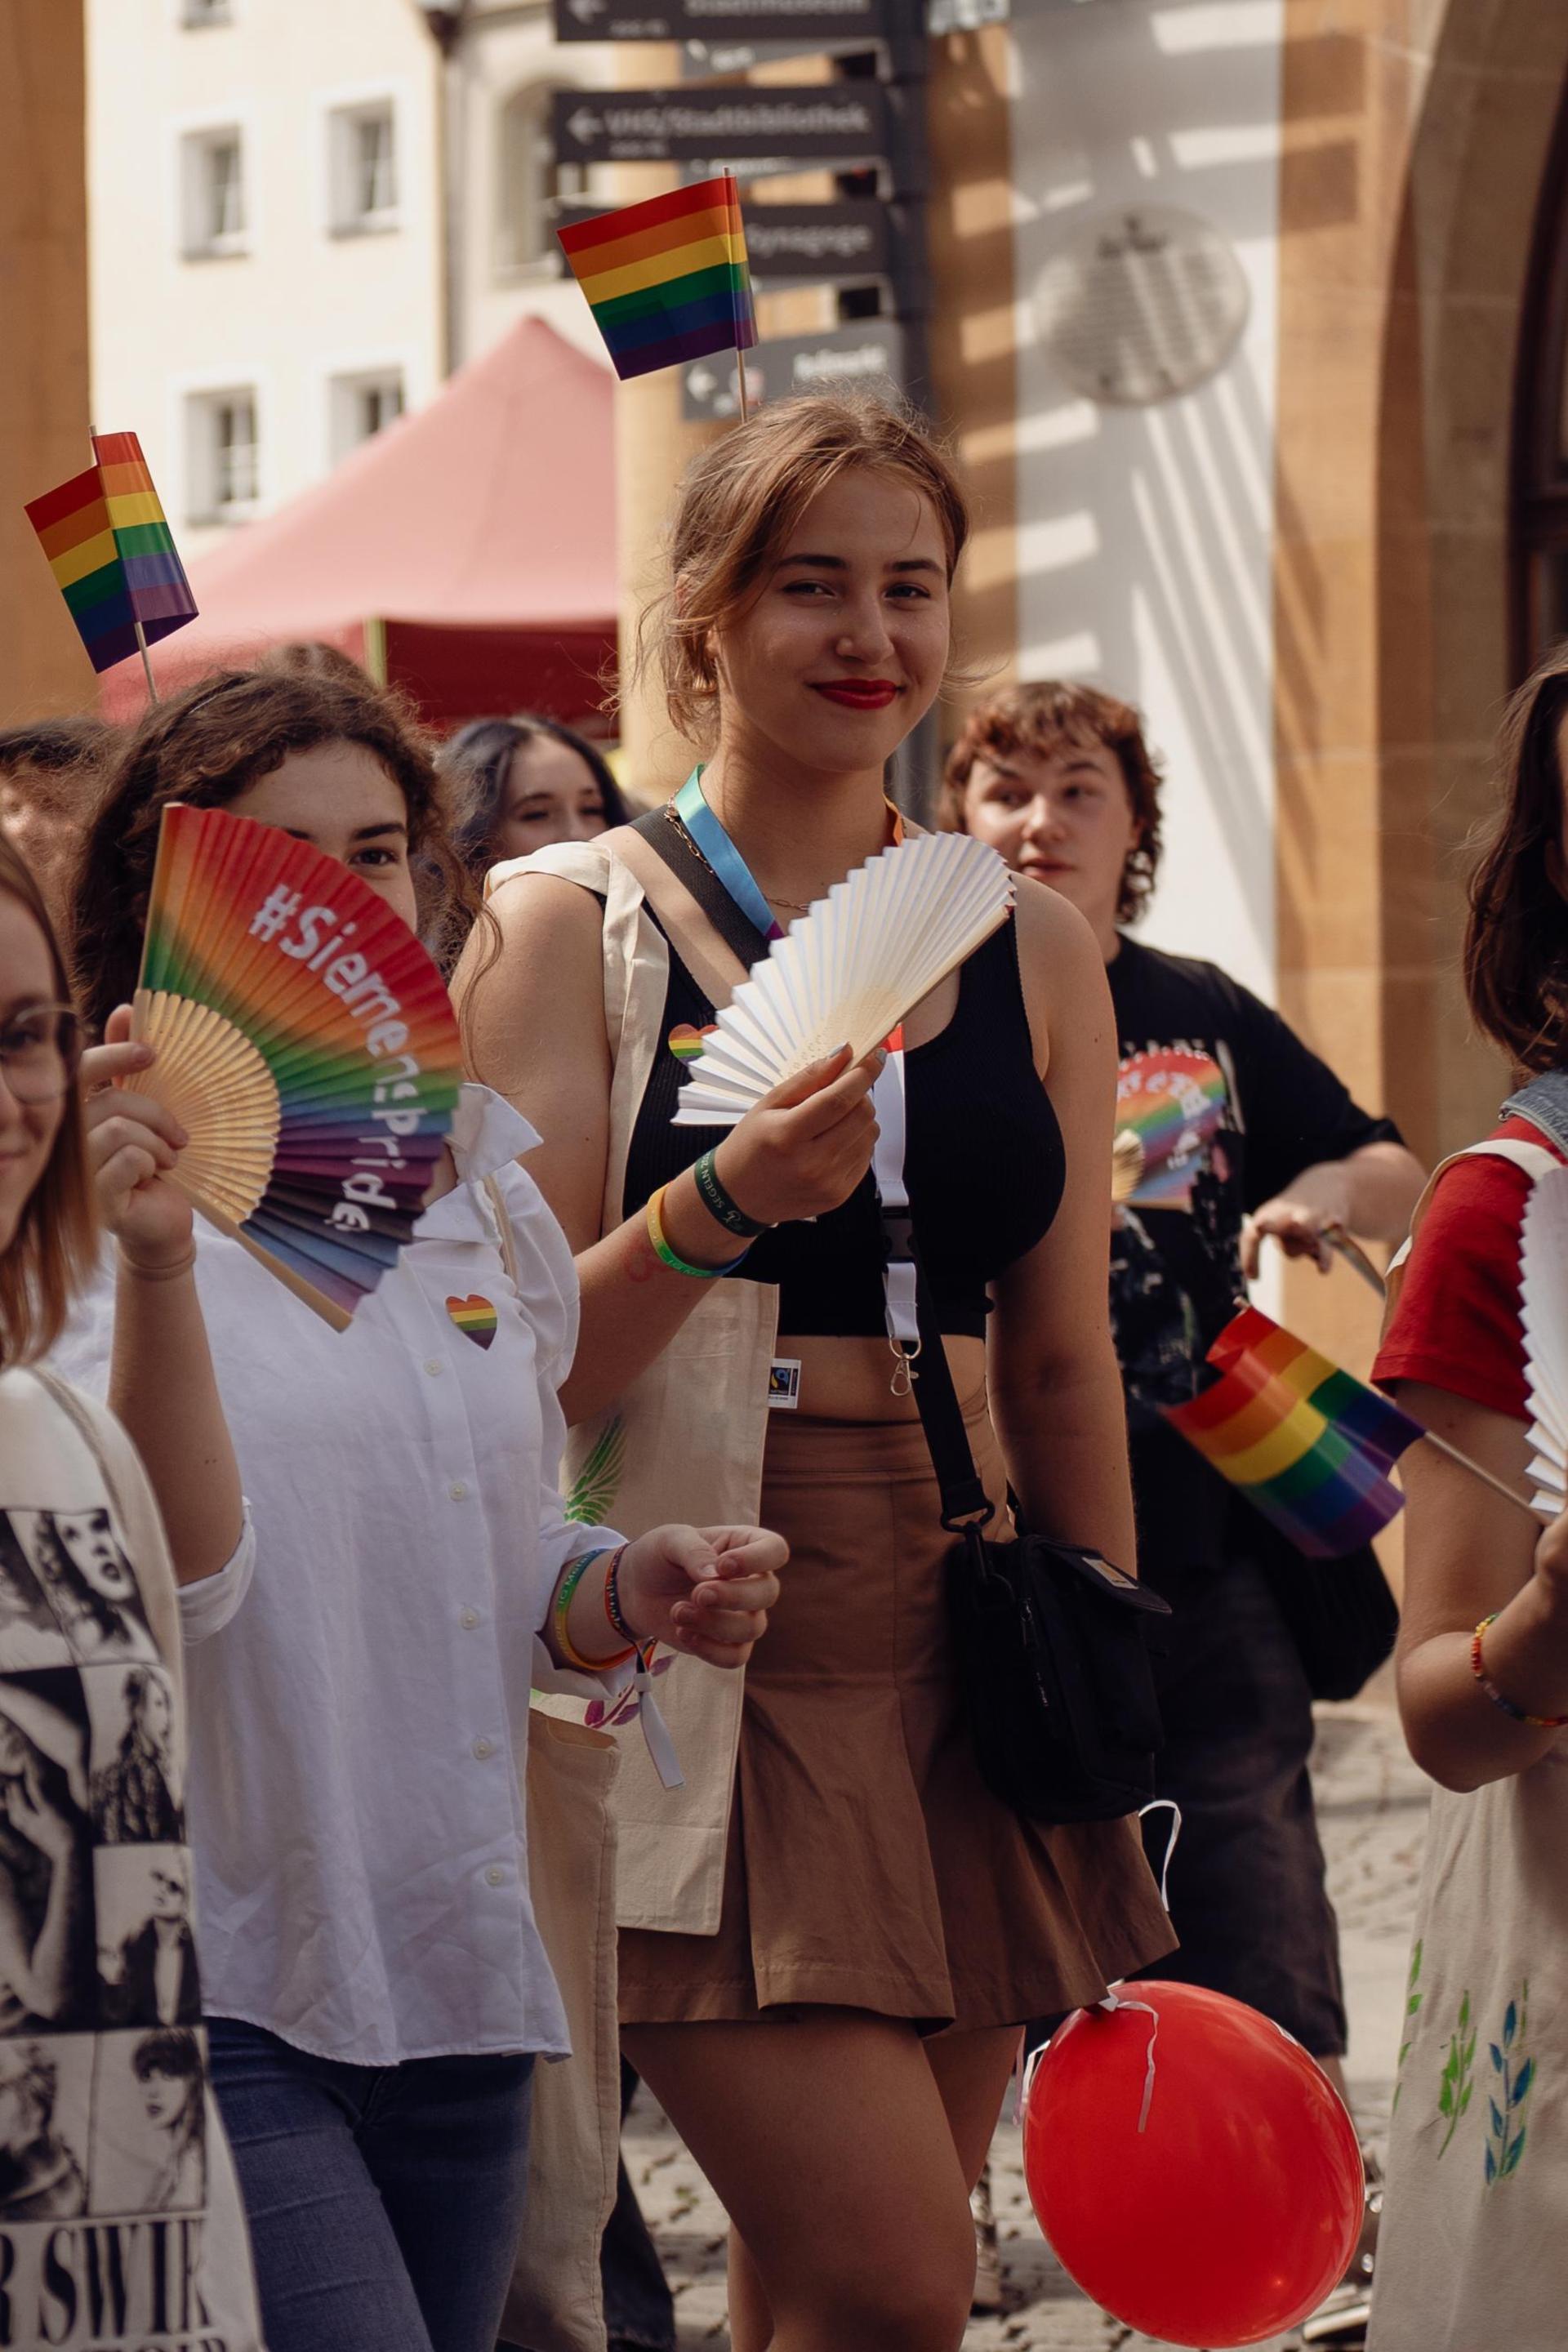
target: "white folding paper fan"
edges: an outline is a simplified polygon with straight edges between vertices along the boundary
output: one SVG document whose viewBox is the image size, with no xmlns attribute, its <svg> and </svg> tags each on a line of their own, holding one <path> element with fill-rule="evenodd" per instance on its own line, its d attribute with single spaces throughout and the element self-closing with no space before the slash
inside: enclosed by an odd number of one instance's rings
<svg viewBox="0 0 1568 2352">
<path fill-rule="evenodd" d="M 674 1124 L 733 1125 L 767 1093 L 812 1062 L 847 1043 L 857 1061 L 886 1039 L 915 1004 L 1004 922 L 1013 900 L 1013 878 L 994 850 L 964 835 L 936 833 L 893 845 L 834 886 L 757 964 L 707 1035 L 679 1097 Z"/>
<path fill-rule="evenodd" d="M 1568 1166 L 1549 1171 L 1535 1181 L 1525 1210 L 1521 1240 L 1521 1314 L 1526 1344 L 1527 1382 L 1532 1422 L 1528 1437 L 1534 1453 L 1527 1472 L 1534 1488 L 1534 1507 L 1546 1519 L 1555 1518 L 1568 1505 Z"/>
</svg>

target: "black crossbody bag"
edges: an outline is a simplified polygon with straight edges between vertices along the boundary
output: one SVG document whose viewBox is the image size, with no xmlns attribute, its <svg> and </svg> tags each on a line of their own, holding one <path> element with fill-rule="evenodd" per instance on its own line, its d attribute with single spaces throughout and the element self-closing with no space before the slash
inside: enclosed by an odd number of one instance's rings
<svg viewBox="0 0 1568 2352">
<path fill-rule="evenodd" d="M 995 1510 L 978 1476 L 923 1269 L 917 1284 L 920 1352 L 910 1360 L 913 1390 L 941 1492 L 942 1525 L 957 1538 L 945 1561 L 949 1609 L 968 1725 L 983 1776 L 994 1795 L 1026 1817 L 1051 1824 L 1117 1819 L 1135 1811 L 1153 1797 L 1153 1759 L 1163 1740 L 1146 1636 L 1151 1621 L 1172 1614 L 1163 1599 L 1093 1552 L 1024 1531 L 1003 1541 L 985 1533 Z"/>
</svg>

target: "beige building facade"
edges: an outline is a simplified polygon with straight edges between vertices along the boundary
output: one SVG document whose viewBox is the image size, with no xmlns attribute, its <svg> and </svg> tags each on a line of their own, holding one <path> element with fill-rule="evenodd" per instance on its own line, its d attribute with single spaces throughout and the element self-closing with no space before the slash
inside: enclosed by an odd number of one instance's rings
<svg viewBox="0 0 1568 2352">
<path fill-rule="evenodd" d="M 79 15 L 54 0 L 13 0 L 0 14 L 0 727 L 80 707 L 90 671 L 22 507 L 89 462 L 88 326 L 83 39 Z"/>
<path fill-rule="evenodd" d="M 100 428 L 137 430 L 184 553 L 196 556 L 235 525 L 272 509 L 405 408 L 427 399 L 443 373 L 439 59 L 420 10 L 404 0 L 87 0 L 93 404 Z"/>
</svg>

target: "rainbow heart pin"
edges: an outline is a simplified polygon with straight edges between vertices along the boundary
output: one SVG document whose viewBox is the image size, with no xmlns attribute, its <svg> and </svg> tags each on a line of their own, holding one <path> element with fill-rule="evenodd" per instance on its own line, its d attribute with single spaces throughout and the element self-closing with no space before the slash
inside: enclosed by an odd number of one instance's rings
<svg viewBox="0 0 1568 2352">
<path fill-rule="evenodd" d="M 497 1308 L 489 1299 L 479 1294 L 472 1294 L 465 1297 L 448 1297 L 446 1302 L 447 1313 L 458 1331 L 484 1349 L 488 1349 L 496 1336 L 498 1322 Z"/>
<path fill-rule="evenodd" d="M 702 1055 L 704 1038 L 714 1034 L 714 1024 L 701 1031 L 689 1024 L 679 1024 L 669 1032 L 667 1041 L 668 1049 L 677 1059 L 684 1063 L 694 1061 Z"/>
</svg>

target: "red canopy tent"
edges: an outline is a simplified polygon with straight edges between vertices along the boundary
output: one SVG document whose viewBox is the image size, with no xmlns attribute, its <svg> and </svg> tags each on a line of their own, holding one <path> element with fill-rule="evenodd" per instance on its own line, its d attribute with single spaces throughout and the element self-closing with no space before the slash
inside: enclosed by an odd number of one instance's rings
<svg viewBox="0 0 1568 2352">
<path fill-rule="evenodd" d="M 359 448 L 321 482 L 190 566 L 200 617 L 153 649 L 152 663 L 162 691 L 286 640 L 316 639 L 339 646 L 410 693 L 429 722 L 445 728 L 482 713 L 531 708 L 579 724 L 595 718 L 615 656 L 616 604 L 612 375 L 540 320 L 525 319 L 418 411 L 402 418 Z M 131 716 L 146 699 L 139 661 L 106 674 L 102 698 L 110 716 Z"/>
</svg>

